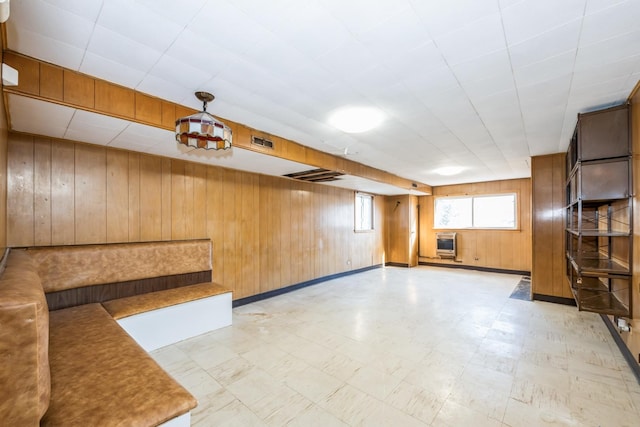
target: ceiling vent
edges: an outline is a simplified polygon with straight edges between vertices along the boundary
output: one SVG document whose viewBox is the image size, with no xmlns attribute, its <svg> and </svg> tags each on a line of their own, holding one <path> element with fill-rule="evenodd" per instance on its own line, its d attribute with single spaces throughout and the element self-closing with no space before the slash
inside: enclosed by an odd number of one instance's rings
<svg viewBox="0 0 640 427">
<path fill-rule="evenodd" d="M 320 168 L 301 172 L 293 173 L 284 175 L 284 176 L 303 181 L 310 182 L 329 182 L 339 180 L 340 176 L 344 175 L 343 173 Z"/>
<path fill-rule="evenodd" d="M 274 143 L 271 141 L 264 138 L 259 137 L 255 136 L 252 136 L 252 144 L 272 149 L 274 148 Z"/>
</svg>

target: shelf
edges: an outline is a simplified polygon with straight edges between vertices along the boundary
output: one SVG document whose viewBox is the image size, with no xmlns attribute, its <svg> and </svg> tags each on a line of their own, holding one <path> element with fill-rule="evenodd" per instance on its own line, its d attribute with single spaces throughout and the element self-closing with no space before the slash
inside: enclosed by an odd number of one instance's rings
<svg viewBox="0 0 640 427">
<path fill-rule="evenodd" d="M 628 232 L 610 232 L 602 231 L 595 229 L 589 229 L 580 231 L 568 228 L 567 227 L 566 231 L 571 234 L 575 236 L 592 237 L 630 237 L 631 235 L 630 231 Z"/>
<path fill-rule="evenodd" d="M 603 290 L 579 289 L 571 288 L 579 310 L 593 312 L 610 315 L 624 317 L 628 317 L 630 313 L 628 307 L 623 304 L 616 296 L 616 295 L 610 292 L 603 286 Z"/>
<path fill-rule="evenodd" d="M 577 273 L 581 274 L 590 274 L 596 276 L 611 274 L 622 276 L 626 276 L 631 274 L 629 268 L 613 260 L 600 257 L 596 254 L 592 253 L 584 253 L 581 259 L 582 265 L 578 264 L 577 257 L 567 252 L 567 257 L 572 264 Z"/>
</svg>

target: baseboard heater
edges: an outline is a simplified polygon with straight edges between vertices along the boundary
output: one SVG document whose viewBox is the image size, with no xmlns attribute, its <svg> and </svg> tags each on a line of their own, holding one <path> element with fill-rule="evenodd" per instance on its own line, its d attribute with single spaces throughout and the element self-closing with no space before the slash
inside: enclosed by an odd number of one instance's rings
<svg viewBox="0 0 640 427">
<path fill-rule="evenodd" d="M 442 258 L 448 258 L 455 259 L 457 255 L 456 232 L 440 232 L 436 234 L 436 255 Z"/>
</svg>

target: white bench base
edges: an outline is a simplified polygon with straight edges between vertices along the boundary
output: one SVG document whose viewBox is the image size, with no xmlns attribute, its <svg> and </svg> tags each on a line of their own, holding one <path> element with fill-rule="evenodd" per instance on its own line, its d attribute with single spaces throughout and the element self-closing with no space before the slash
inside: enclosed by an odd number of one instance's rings
<svg viewBox="0 0 640 427">
<path fill-rule="evenodd" d="M 172 419 L 160 425 L 159 427 L 190 427 L 191 422 L 190 421 L 190 412 L 187 412 L 187 413 Z"/>
<path fill-rule="evenodd" d="M 117 320 L 121 327 L 144 349 L 148 352 L 204 333 L 232 325 L 232 293 L 228 292 L 142 313 L 134 315 Z"/>
</svg>

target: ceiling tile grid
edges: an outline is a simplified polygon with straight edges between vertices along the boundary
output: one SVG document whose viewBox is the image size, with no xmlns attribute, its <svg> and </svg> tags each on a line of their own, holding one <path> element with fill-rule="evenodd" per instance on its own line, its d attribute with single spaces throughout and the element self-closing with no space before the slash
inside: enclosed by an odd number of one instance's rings
<svg viewBox="0 0 640 427">
<path fill-rule="evenodd" d="M 210 105 L 211 113 L 331 153 L 358 146 L 357 160 L 417 181 L 435 184 L 530 176 L 528 157 L 565 150 L 578 113 L 623 102 L 640 77 L 640 0 L 452 0 L 445 2 L 410 0 L 328 0 L 256 2 L 252 0 L 21 0 L 12 3 L 6 38 L 10 49 L 198 109 L 193 91 L 206 90 L 216 94 L 216 102 Z M 92 129 L 98 144 L 115 134 L 110 144 L 127 146 L 124 131 L 114 122 L 92 123 L 96 119 L 77 112 L 71 116 L 37 104 L 37 114 L 68 120 L 66 125 L 41 126 L 37 131 L 72 137 Z M 374 106 L 385 113 L 385 120 L 379 130 L 348 135 L 326 123 L 331 111 L 346 105 Z M 14 101 L 11 127 L 25 127 L 26 108 L 23 101 Z M 432 172 L 443 166 L 466 166 L 462 175 L 439 177 Z M 144 153 L 159 145 L 143 138 L 134 143 Z"/>
</svg>

